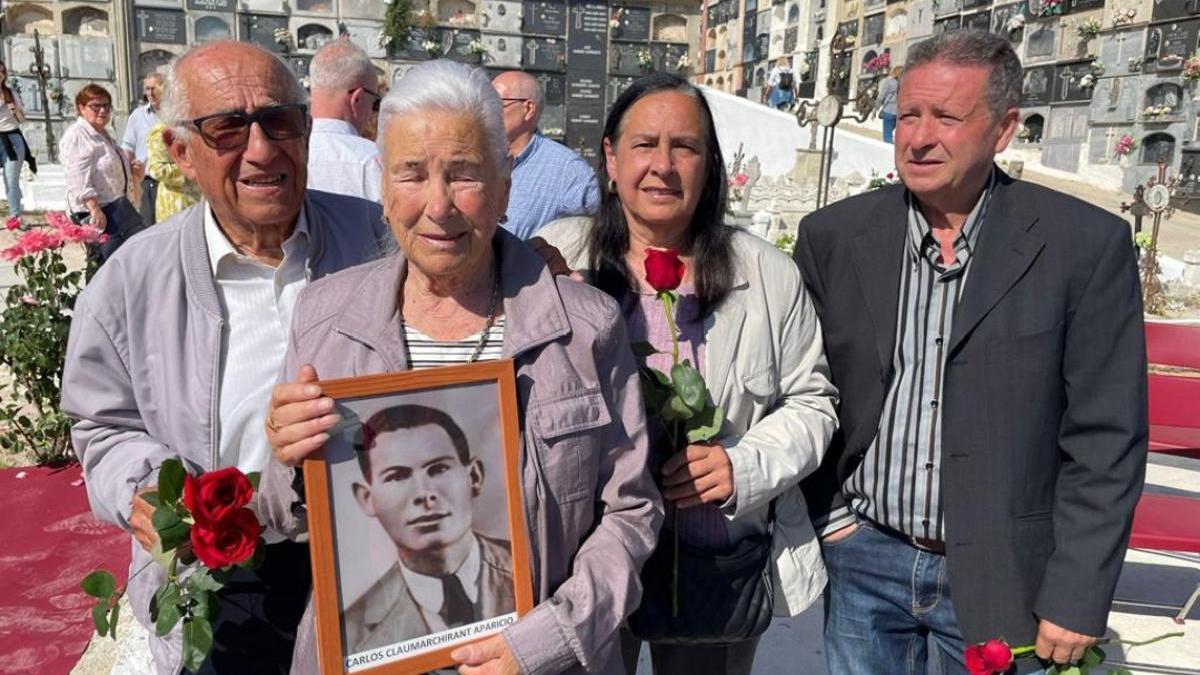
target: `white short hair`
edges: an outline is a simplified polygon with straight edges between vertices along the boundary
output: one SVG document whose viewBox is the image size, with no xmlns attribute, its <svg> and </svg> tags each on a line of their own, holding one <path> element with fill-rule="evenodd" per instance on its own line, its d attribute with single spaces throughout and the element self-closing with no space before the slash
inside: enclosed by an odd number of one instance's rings
<svg viewBox="0 0 1200 675">
<path fill-rule="evenodd" d="M 483 131 L 491 161 L 501 173 L 506 173 L 508 165 L 508 149 L 499 97 L 483 70 L 443 59 L 423 63 L 408 70 L 394 85 L 382 102 L 379 115 L 377 142 L 382 154 L 388 128 L 393 119 L 435 110 L 472 116 Z"/>
<path fill-rule="evenodd" d="M 357 45 L 344 38 L 329 41 L 319 49 L 311 61 L 309 72 L 310 85 L 312 89 L 331 90 L 349 90 L 362 85 L 363 82 L 377 82 L 376 70 L 365 51 Z"/>
<path fill-rule="evenodd" d="M 185 141 L 189 140 L 192 127 L 187 123 L 193 117 L 190 92 L 187 91 L 179 68 L 198 50 L 210 50 L 219 48 L 220 43 L 209 43 L 191 49 L 183 54 L 172 59 L 162 70 L 162 89 L 158 116 L 167 128 L 171 130 L 178 139 Z M 272 57 L 280 69 L 287 90 L 284 99 L 281 103 L 306 104 L 308 100 L 307 94 L 289 65 L 277 55 L 259 47 L 245 43 L 236 43 L 243 46 L 248 46 Z"/>
</svg>

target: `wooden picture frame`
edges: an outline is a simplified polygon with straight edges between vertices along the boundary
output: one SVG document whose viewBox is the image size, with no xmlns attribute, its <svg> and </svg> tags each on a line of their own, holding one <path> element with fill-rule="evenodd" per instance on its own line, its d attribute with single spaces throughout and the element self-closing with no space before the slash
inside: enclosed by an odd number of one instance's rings
<svg viewBox="0 0 1200 675">
<path fill-rule="evenodd" d="M 303 464 L 310 534 L 318 654 L 322 672 L 362 675 L 410 675 L 453 665 L 451 650 L 493 636 L 534 607 L 529 540 L 526 530 L 519 469 L 520 436 L 513 361 L 500 361 L 323 381 L 319 383 L 342 417 L 323 449 Z M 459 578 L 457 591 L 446 585 L 450 577 Z M 505 551 L 511 564 L 505 577 Z M 441 597 L 441 611 L 431 607 Z M 458 571 L 445 569 L 457 561 Z"/>
</svg>

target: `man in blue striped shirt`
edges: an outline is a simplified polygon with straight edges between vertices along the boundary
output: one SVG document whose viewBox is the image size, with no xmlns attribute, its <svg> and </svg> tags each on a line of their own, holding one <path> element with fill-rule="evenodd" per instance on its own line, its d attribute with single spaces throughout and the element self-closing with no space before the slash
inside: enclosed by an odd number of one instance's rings
<svg viewBox="0 0 1200 675">
<path fill-rule="evenodd" d="M 508 71 L 497 76 L 492 82 L 501 100 L 506 134 L 513 163 L 507 221 L 502 226 L 522 239 L 529 239 L 545 224 L 565 216 L 595 214 L 599 203 L 599 190 L 593 169 L 578 155 L 564 146 L 541 135 L 538 125 L 544 104 L 544 93 L 534 76 L 518 71 Z"/>
</svg>

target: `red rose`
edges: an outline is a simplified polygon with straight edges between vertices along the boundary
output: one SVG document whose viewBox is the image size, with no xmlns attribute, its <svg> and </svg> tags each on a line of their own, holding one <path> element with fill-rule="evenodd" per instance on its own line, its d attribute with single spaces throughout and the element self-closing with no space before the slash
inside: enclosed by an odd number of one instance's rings
<svg viewBox="0 0 1200 675">
<path fill-rule="evenodd" d="M 1007 671 L 1011 666 L 1013 662 L 1013 654 L 1010 648 L 1003 640 L 993 639 L 987 641 L 982 647 L 982 654 L 988 668 L 997 673 L 1002 673 Z"/>
<path fill-rule="evenodd" d="M 969 645 L 964 652 L 964 663 L 969 675 L 992 675 L 992 670 L 987 667 L 987 663 L 983 653 L 983 647 L 980 645 Z"/>
<path fill-rule="evenodd" d="M 226 515 L 222 520 L 210 523 L 198 522 L 191 527 L 190 536 L 193 551 L 201 562 L 210 569 L 219 569 L 228 565 L 244 562 L 254 554 L 257 547 L 262 528 L 253 512 L 245 508 L 241 508 Z"/>
<path fill-rule="evenodd" d="M 222 520 L 229 514 L 247 505 L 253 496 L 254 489 L 245 475 L 235 467 L 228 467 L 222 469 L 205 473 L 198 477 L 186 476 L 183 494 L 183 502 L 197 523 L 212 523 Z"/>
<path fill-rule="evenodd" d="M 10 231 L 14 231 L 19 230 L 22 226 L 22 222 L 19 216 L 10 216 L 5 223 L 5 228 Z"/>
<path fill-rule="evenodd" d="M 678 287 L 682 281 L 685 270 L 684 263 L 680 260 L 678 252 L 674 250 L 651 249 L 646 249 L 645 270 L 647 283 L 656 291 L 669 291 Z"/>
</svg>

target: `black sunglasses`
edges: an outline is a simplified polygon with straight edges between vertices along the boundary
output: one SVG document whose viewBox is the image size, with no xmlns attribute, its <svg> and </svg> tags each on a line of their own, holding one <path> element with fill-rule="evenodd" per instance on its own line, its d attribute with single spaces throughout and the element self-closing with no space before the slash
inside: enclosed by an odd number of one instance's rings
<svg viewBox="0 0 1200 675">
<path fill-rule="evenodd" d="M 380 94 L 365 87 L 360 87 L 356 89 L 367 93 L 376 98 L 375 99 L 372 105 L 372 112 L 378 113 L 380 109 L 382 98 Z M 357 90 L 351 90 L 352 93 Z"/>
<path fill-rule="evenodd" d="M 304 136 L 308 131 L 307 116 L 307 106 L 303 104 L 270 105 L 251 113 L 234 112 L 216 114 L 193 119 L 191 123 L 209 147 L 219 150 L 229 150 L 242 148 L 248 143 L 251 126 L 257 122 L 267 138 L 277 141 L 292 140 Z"/>
</svg>

